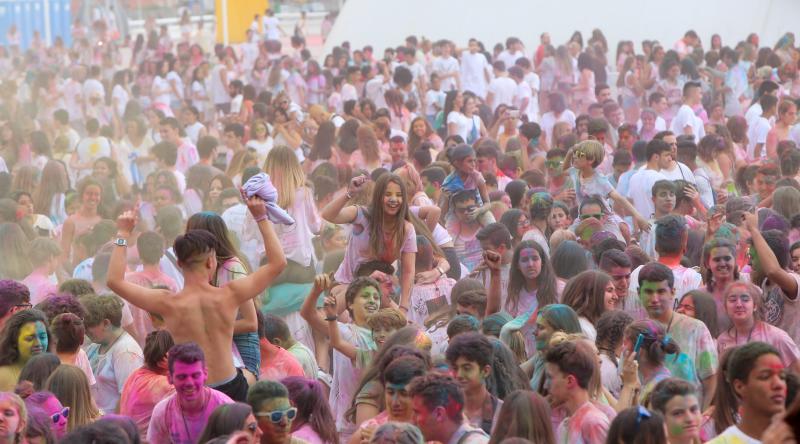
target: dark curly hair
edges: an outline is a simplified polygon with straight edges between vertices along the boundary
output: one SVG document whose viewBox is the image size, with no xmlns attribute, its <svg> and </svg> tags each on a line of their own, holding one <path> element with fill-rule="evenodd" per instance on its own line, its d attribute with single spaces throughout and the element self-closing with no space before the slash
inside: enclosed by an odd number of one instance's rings
<svg viewBox="0 0 800 444">
<path fill-rule="evenodd" d="M 18 339 L 20 331 L 25 324 L 38 322 L 42 322 L 47 329 L 47 320 L 43 312 L 35 309 L 27 309 L 15 313 L 6 323 L 0 337 L 0 366 L 10 365 L 16 363 L 20 357 L 18 345 Z M 48 346 L 45 352 L 49 350 L 51 336 L 49 330 L 47 330 Z"/>
</svg>

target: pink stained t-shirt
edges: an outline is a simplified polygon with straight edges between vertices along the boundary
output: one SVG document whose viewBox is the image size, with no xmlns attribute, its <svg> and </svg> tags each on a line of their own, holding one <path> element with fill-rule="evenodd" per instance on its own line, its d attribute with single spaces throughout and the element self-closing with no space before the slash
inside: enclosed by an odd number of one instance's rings
<svg viewBox="0 0 800 444">
<path fill-rule="evenodd" d="M 586 444 L 601 443 L 605 442 L 610 424 L 610 420 L 606 414 L 591 402 L 587 402 L 580 407 L 570 416 L 564 419 L 557 428 L 556 434 L 557 442 L 562 443 Z"/>
<path fill-rule="evenodd" d="M 359 265 L 366 262 L 375 259 L 370 251 L 369 240 L 369 221 L 366 216 L 364 208 L 358 207 L 356 218 L 351 224 L 351 234 L 345 251 L 345 255 L 342 263 L 336 272 L 334 278 L 339 283 L 344 284 L 348 284 L 354 280 L 356 271 Z M 408 222 L 404 222 L 406 234 L 403 244 L 400 249 L 400 253 L 417 253 L 416 238 L 416 233 L 414 227 Z"/>
<path fill-rule="evenodd" d="M 122 390 L 119 406 L 120 414 L 131 417 L 136 424 L 142 436 L 146 436 L 154 408 L 160 401 L 175 393 L 175 389 L 169 382 L 167 376 L 155 372 L 145 367 L 141 367 L 130 374 Z"/>
<path fill-rule="evenodd" d="M 304 377 L 305 375 L 303 368 L 293 354 L 282 348 L 272 344 L 265 339 L 260 339 L 261 355 L 260 374 L 258 379 L 279 380 L 289 376 L 299 376 Z"/>
<path fill-rule="evenodd" d="M 48 296 L 57 292 L 57 287 L 56 283 L 52 282 L 48 276 L 37 270 L 35 270 L 23 280 L 22 283 L 27 286 L 30 292 L 30 301 L 34 306 L 45 300 Z"/>
<path fill-rule="evenodd" d="M 235 402 L 223 393 L 208 387 L 204 387 L 207 400 L 205 407 L 198 415 L 185 414 L 181 411 L 176 393 L 155 404 L 147 434 L 147 441 L 151 444 L 196 444 L 211 414 L 217 406 Z"/>
<path fill-rule="evenodd" d="M 773 346 L 779 351 L 781 359 L 785 367 L 789 368 L 797 362 L 800 358 L 800 351 L 795 343 L 785 331 L 779 328 L 762 321 L 758 321 L 754 326 L 749 336 L 737 336 L 732 328 L 721 333 L 717 339 L 718 354 L 721 356 L 724 351 L 730 348 L 750 342 L 755 341 L 763 342 Z"/>
</svg>

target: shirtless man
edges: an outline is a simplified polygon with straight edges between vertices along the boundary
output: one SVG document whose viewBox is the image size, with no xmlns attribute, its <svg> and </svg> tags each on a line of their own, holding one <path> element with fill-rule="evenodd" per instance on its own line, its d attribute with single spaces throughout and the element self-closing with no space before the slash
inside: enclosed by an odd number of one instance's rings
<svg viewBox="0 0 800 444">
<path fill-rule="evenodd" d="M 148 312 L 160 315 L 164 320 L 166 330 L 171 333 L 176 343 L 196 342 L 211 359 L 207 361 L 209 386 L 228 395 L 235 401 L 245 402 L 248 385 L 241 371 L 234 368 L 231 351 L 231 346 L 235 317 L 240 305 L 262 293 L 283 270 L 287 262 L 273 227 L 267 219 L 264 201 L 257 197 L 245 199 L 249 210 L 257 222 L 265 247 L 265 255 L 270 261 L 246 277 L 232 281 L 221 287 L 215 287 L 210 283 L 217 267 L 213 236 L 205 230 L 191 230 L 175 240 L 174 249 L 185 280 L 184 288 L 176 294 L 167 290 L 147 289 L 124 280 L 126 243 L 136 224 L 135 212 L 124 212 L 117 220 L 118 231 L 115 243 L 119 246 L 112 254 L 108 274 L 108 287 L 123 299 Z"/>
</svg>

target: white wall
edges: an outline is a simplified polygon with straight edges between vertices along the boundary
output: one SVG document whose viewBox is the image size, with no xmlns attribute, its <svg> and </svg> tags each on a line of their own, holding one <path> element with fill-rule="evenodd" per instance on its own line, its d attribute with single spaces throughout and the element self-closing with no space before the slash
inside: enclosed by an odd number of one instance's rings
<svg viewBox="0 0 800 444">
<path fill-rule="evenodd" d="M 325 51 L 347 39 L 353 49 L 371 44 L 380 58 L 384 47 L 402 45 L 407 35 L 423 36 L 433 40 L 447 38 L 465 47 L 468 39 L 475 36 L 489 48 L 509 36 L 520 37 L 529 52 L 537 48 L 541 32 L 549 32 L 555 45 L 564 43 L 575 30 L 580 30 L 586 42 L 594 28 L 599 27 L 607 37 L 612 58 L 618 40 L 633 40 L 639 53 L 639 41 L 657 39 L 668 49 L 689 29 L 694 29 L 701 37 L 704 47 L 708 48 L 711 34 L 720 33 L 724 44 L 732 46 L 753 31 L 759 34 L 762 46 L 773 46 L 784 32 L 793 31 L 800 40 L 800 0 L 499 0 L 347 0 L 326 43 Z"/>
</svg>

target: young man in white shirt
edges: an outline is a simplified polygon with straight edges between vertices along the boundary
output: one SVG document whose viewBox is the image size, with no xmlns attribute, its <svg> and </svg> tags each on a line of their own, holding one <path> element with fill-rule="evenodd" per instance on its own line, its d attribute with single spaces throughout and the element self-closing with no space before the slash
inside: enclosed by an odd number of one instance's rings
<svg viewBox="0 0 800 444">
<path fill-rule="evenodd" d="M 495 78 L 489 83 L 488 92 L 486 100 L 493 112 L 495 111 L 500 104 L 512 105 L 517 88 L 517 83 L 508 76 L 504 62 L 498 60 L 492 64 Z"/>
<path fill-rule="evenodd" d="M 694 140 L 697 142 L 705 136 L 704 125 L 702 120 L 694 113 L 694 108 L 700 105 L 702 100 L 702 94 L 701 85 L 697 82 L 690 81 L 685 84 L 683 88 L 683 103 L 676 114 L 671 123 L 671 131 L 677 135 L 690 135 L 694 136 Z"/>
<path fill-rule="evenodd" d="M 668 180 L 684 180 L 693 184 L 696 184 L 696 180 L 691 169 L 684 164 L 677 161 L 677 148 L 678 144 L 676 135 L 670 131 L 663 131 L 655 135 L 654 140 L 663 140 L 670 148 L 670 156 L 669 163 L 662 167 L 660 171 Z"/>
<path fill-rule="evenodd" d="M 639 213 L 646 217 L 651 217 L 655 211 L 655 207 L 652 195 L 653 185 L 660 180 L 668 180 L 660 171 L 663 165 L 669 162 L 669 147 L 663 140 L 651 140 L 647 145 L 646 153 L 647 159 L 646 165 L 641 169 L 634 173 L 630 179 L 626 197 L 631 201 Z"/>
<path fill-rule="evenodd" d="M 525 58 L 525 55 L 523 51 L 524 47 L 520 39 L 516 37 L 509 37 L 506 41 L 506 49 L 497 56 L 497 60 L 503 61 L 506 67 L 514 66 L 516 62 L 519 58 Z"/>
<path fill-rule="evenodd" d="M 539 97 L 538 95 L 541 88 L 540 79 L 537 73 L 533 71 L 530 60 L 526 58 L 520 58 L 515 62 L 515 66 L 522 68 L 524 75 L 524 81 L 529 85 L 531 92 L 531 96 L 532 96 L 528 114 L 529 122 L 539 122 Z"/>
<path fill-rule="evenodd" d="M 758 100 L 754 102 L 748 109 L 745 114 L 745 119 L 749 127 L 752 127 L 755 121 L 763 114 L 763 110 Z M 766 81 L 762 82 L 755 97 L 762 97 L 765 95 L 770 95 L 777 96 L 780 86 L 776 83 L 767 79 Z"/>
<path fill-rule="evenodd" d="M 776 113 L 778 101 L 777 97 L 770 95 L 764 95 L 758 100 L 763 110 L 761 116 L 755 119 L 752 126 L 748 128 L 748 140 L 747 153 L 748 161 L 760 161 L 767 158 L 766 144 L 767 136 L 772 127 L 770 120 Z"/>
<path fill-rule="evenodd" d="M 524 80 L 524 72 L 522 68 L 518 66 L 512 66 L 509 70 L 509 76 L 518 84 L 513 99 L 513 106 L 517 108 L 521 114 L 527 115 L 529 121 L 538 121 L 538 106 L 533 106 L 536 101 L 533 95 L 530 85 Z"/>
<path fill-rule="evenodd" d="M 446 92 L 452 90 L 460 90 L 460 65 L 458 60 L 452 56 L 452 43 L 448 41 L 442 41 L 440 45 L 441 51 L 441 56 L 433 61 L 432 67 L 433 73 L 436 73 L 441 81 L 441 91 Z"/>
<path fill-rule="evenodd" d="M 479 50 L 478 42 L 474 39 L 470 39 L 469 44 L 469 49 L 463 52 L 461 58 L 461 72 L 460 76 L 461 82 L 461 91 L 471 91 L 479 97 L 486 98 L 486 89 L 491 77 L 490 65 L 485 56 Z"/>
</svg>

